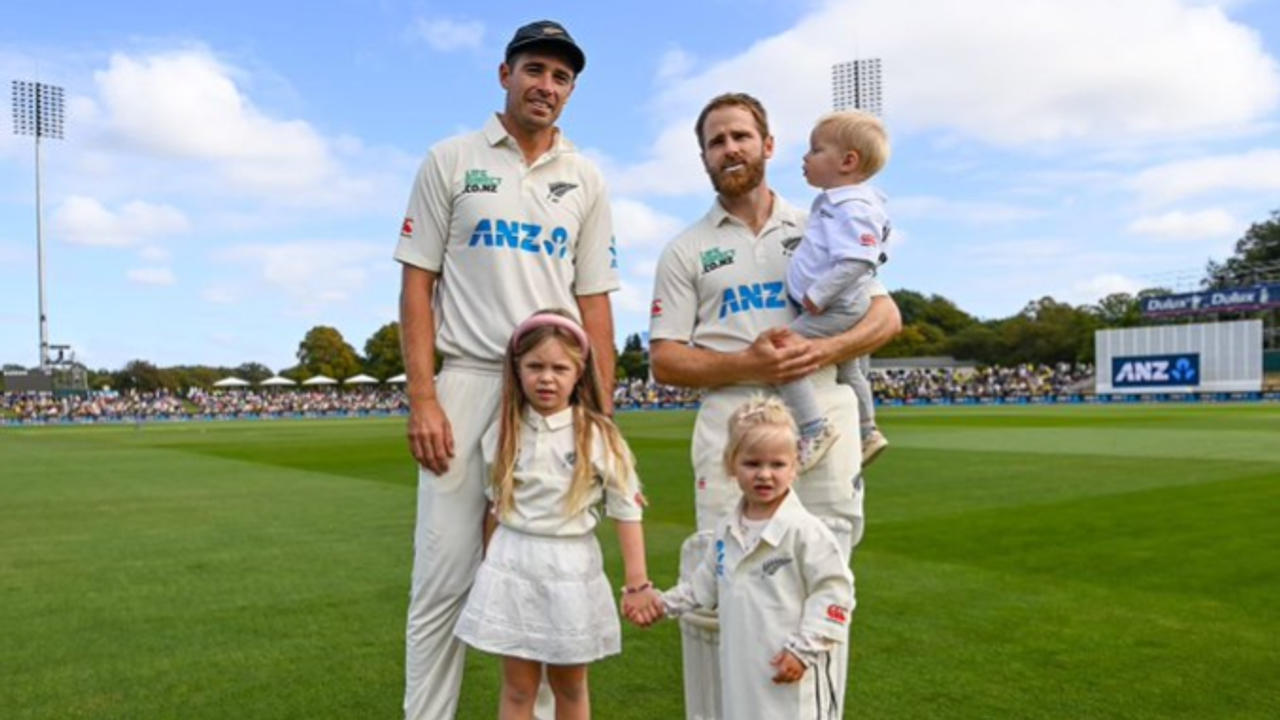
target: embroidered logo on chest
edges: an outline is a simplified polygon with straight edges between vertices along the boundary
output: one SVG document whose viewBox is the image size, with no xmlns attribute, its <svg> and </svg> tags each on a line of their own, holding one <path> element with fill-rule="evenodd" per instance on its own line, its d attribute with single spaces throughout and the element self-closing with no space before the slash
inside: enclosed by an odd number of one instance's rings
<svg viewBox="0 0 1280 720">
<path fill-rule="evenodd" d="M 780 569 L 793 561 L 793 558 L 787 557 L 775 557 L 767 560 L 762 564 L 762 571 L 765 576 L 772 576 Z"/>
<path fill-rule="evenodd" d="M 572 190 L 578 187 L 577 184 L 565 182 L 554 182 L 549 184 L 549 191 L 547 197 L 548 200 L 554 203 L 558 203 L 564 196 Z"/>
</svg>

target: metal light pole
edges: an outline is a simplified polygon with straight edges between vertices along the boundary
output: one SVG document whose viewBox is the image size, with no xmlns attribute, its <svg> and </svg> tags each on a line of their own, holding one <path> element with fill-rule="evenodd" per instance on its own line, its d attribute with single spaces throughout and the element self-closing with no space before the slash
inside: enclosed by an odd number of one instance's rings
<svg viewBox="0 0 1280 720">
<path fill-rule="evenodd" d="M 40 167 L 40 150 L 41 138 L 62 139 L 64 122 L 63 88 L 43 83 L 13 80 L 12 84 L 13 122 L 14 135 L 34 135 L 35 162 L 36 235 L 37 245 L 40 358 L 40 370 L 47 372 L 50 366 L 47 313 L 44 285 L 44 254 L 42 232 L 42 213 Z"/>
</svg>

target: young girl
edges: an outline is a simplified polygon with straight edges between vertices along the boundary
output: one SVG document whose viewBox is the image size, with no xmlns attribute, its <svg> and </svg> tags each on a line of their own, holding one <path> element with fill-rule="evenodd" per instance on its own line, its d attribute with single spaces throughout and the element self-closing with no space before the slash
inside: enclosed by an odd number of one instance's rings
<svg viewBox="0 0 1280 720">
<path fill-rule="evenodd" d="M 504 391 L 499 420 L 483 439 L 484 456 L 491 469 L 487 492 L 491 510 L 485 518 L 486 553 L 454 633 L 470 646 L 504 656 L 499 718 L 530 718 L 543 669 L 556 700 L 556 719 L 588 718 L 587 663 L 620 652 L 620 626 L 593 529 L 599 521 L 598 505 L 603 497 L 605 512 L 615 520 L 625 571 L 622 607 L 628 617 L 645 625 L 661 615 L 660 599 L 647 578 L 641 521 L 643 503 L 630 452 L 613 422 L 602 412 L 603 400 L 587 335 L 567 312 L 544 309 L 517 326 L 504 359 Z"/>
<path fill-rule="evenodd" d="M 719 607 L 721 699 L 724 718 L 839 718 L 842 699 L 834 697 L 829 650 L 847 639 L 848 619 L 854 604 L 852 576 L 834 535 L 821 521 L 806 511 L 790 488 L 797 475 L 797 432 L 790 413 L 781 400 L 757 398 L 747 402 L 732 415 L 724 458 L 727 472 L 735 478 L 744 496 L 736 509 L 718 521 L 708 553 L 690 580 L 662 594 L 666 614 L 676 616 L 697 607 Z"/>
</svg>

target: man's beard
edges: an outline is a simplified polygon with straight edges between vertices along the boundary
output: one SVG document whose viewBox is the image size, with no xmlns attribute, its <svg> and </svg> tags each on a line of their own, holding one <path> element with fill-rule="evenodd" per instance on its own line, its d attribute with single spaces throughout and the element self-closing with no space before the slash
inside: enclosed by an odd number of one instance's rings
<svg viewBox="0 0 1280 720">
<path fill-rule="evenodd" d="M 764 179 L 765 167 L 764 157 L 753 160 L 743 160 L 743 169 L 728 174 L 722 168 L 718 170 L 706 169 L 716 192 L 727 198 L 734 198 L 742 196 L 759 186 Z M 736 164 L 736 161 L 726 164 Z"/>
</svg>

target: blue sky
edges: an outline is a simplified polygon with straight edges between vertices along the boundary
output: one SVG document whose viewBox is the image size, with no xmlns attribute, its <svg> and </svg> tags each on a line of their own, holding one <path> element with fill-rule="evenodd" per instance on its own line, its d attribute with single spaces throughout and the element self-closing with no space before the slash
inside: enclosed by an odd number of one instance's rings
<svg viewBox="0 0 1280 720">
<path fill-rule="evenodd" d="M 358 350 L 377 327 L 395 318 L 398 270 L 391 257 L 413 173 L 425 148 L 445 136 L 478 127 L 503 101 L 495 70 L 514 27 L 546 15 L 563 21 L 585 49 L 589 62 L 560 123 L 570 138 L 599 161 L 611 185 L 624 285 L 614 299 L 619 336 L 645 329 L 654 263 L 664 242 L 704 212 L 713 198 L 698 161 L 691 123 L 705 99 L 729 89 L 752 92 L 769 107 L 778 143 L 769 182 L 794 203 L 810 201 L 798 162 L 811 122 L 829 107 L 830 64 L 856 57 L 881 57 L 894 156 L 876 182 L 889 194 L 898 245 L 882 276 L 888 286 L 942 294 L 981 317 L 1004 317 L 1044 294 L 1075 303 L 1154 285 L 1189 287 L 1208 258 L 1223 258 L 1246 227 L 1280 206 L 1280 13 L 1274 2 L 1185 0 L 844 0 L 785 2 L 551 3 L 532 15 L 528 3 L 62 3 L 7 6 L 0 32 L 0 81 L 38 79 L 67 89 L 67 139 L 44 143 L 44 213 L 51 341 L 71 344 L 90 367 L 118 367 L 134 357 L 167 364 L 262 362 L 277 369 L 289 366 L 304 331 L 316 324 L 335 325 Z M 6 116 L 0 153 L 0 362 L 37 362 L 32 138 L 11 136 Z"/>
</svg>

